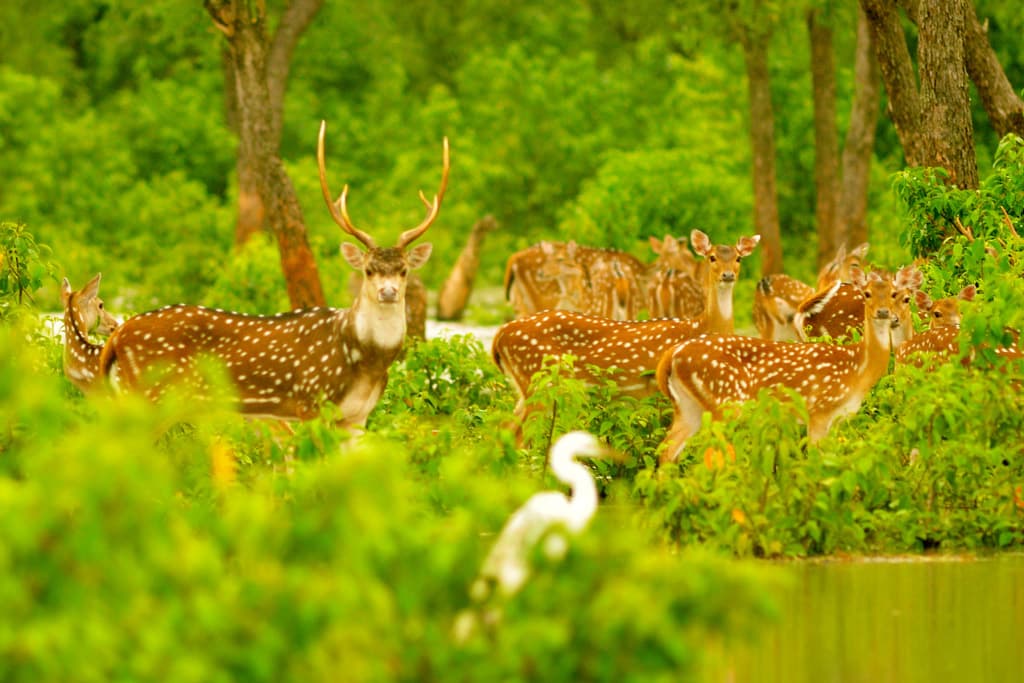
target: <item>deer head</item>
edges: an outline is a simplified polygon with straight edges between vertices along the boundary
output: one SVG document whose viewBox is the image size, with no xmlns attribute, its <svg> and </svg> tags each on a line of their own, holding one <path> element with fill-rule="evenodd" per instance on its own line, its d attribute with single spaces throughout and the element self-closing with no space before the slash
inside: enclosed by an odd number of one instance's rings
<svg viewBox="0 0 1024 683">
<path fill-rule="evenodd" d="M 326 122 L 322 121 L 319 133 L 317 153 L 321 189 L 333 219 L 343 230 L 357 239 L 366 247 L 367 252 L 350 243 L 342 243 L 340 252 L 352 267 L 363 274 L 363 282 L 358 301 L 372 306 L 401 308 L 404 302 L 408 271 L 422 266 L 428 260 L 433 247 L 427 242 L 407 250 L 408 245 L 421 236 L 436 219 L 447 187 L 449 168 L 449 148 L 447 136 L 443 142 L 443 170 L 439 191 L 430 202 L 423 193 L 419 193 L 420 198 L 427 208 L 427 215 L 419 225 L 401 233 L 395 247 L 379 247 L 368 233 L 355 227 L 350 219 L 347 208 L 348 185 L 346 184 L 337 200 L 333 200 L 328 184 L 326 174 L 324 145 Z"/>
</svg>

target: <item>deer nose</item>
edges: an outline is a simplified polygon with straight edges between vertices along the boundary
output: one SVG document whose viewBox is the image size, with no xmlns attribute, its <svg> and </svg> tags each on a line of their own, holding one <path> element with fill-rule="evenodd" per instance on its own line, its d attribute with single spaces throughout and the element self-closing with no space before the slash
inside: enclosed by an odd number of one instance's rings
<svg viewBox="0 0 1024 683">
<path fill-rule="evenodd" d="M 888 319 L 891 317 L 890 313 L 888 309 L 883 308 L 876 311 L 876 318 L 883 319 Z M 898 318 L 896 318 L 896 324 L 898 324 Z"/>
<path fill-rule="evenodd" d="M 393 303 L 397 302 L 398 296 L 398 289 L 393 286 L 389 285 L 380 288 L 378 291 L 378 300 L 382 303 Z"/>
<path fill-rule="evenodd" d="M 735 282 L 736 278 L 736 274 L 732 272 L 724 272 L 721 276 L 720 281 L 724 283 L 731 283 Z"/>
</svg>

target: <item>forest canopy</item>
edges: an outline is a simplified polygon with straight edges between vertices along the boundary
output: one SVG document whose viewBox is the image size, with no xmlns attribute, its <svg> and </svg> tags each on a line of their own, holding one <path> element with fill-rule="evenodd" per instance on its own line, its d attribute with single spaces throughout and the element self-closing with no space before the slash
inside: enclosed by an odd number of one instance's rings
<svg viewBox="0 0 1024 683">
<path fill-rule="evenodd" d="M 492 213 L 502 228 L 489 237 L 482 255 L 481 282 L 497 286 L 508 254 L 541 238 L 571 236 L 593 245 L 621 247 L 647 259 L 646 237 L 702 229 L 724 241 L 753 230 L 750 140 L 744 56 L 733 26 L 762 11 L 771 27 L 768 57 L 774 106 L 778 210 L 787 269 L 799 275 L 813 274 L 815 221 L 813 110 L 807 11 L 821 9 L 834 38 L 837 129 L 842 140 L 851 110 L 857 15 L 856 3 L 746 3 L 727 11 L 716 4 L 646 2 L 626 8 L 604 0 L 564 3 L 381 2 L 327 2 L 313 18 L 294 48 L 283 105 L 280 156 L 296 190 L 329 303 L 345 305 L 348 270 L 335 251 L 342 237 L 322 203 L 314 161 L 316 134 L 321 119 L 329 121 L 329 162 L 334 183 L 349 183 L 352 217 L 387 240 L 422 217 L 416 192 L 436 184 L 441 137 L 450 137 L 453 157 L 451 185 L 441 216 L 428 235 L 436 250 L 422 274 L 431 289 L 441 284 L 475 220 Z M 232 268 L 252 274 L 250 263 L 274 264 L 273 247 L 259 244 L 230 259 L 237 208 L 236 135 L 232 128 L 224 65 L 225 41 L 201 3 L 76 1 L 11 3 L 0 9 L 0 137 L 0 217 L 29 225 L 76 283 L 103 270 L 108 294 L 118 292 L 128 309 L 179 300 L 208 303 L 208 291 Z M 881 262 L 907 260 L 889 177 L 904 164 L 901 143 L 885 113 L 884 93 L 871 162 L 869 197 L 872 252 Z M 1008 4 L 981 0 L 976 10 L 987 22 L 989 40 L 1011 83 L 1024 83 L 1023 17 Z M 998 139 L 975 97 L 973 118 L 979 168 L 988 173 Z M 266 11 L 271 32 L 285 10 L 285 3 L 269 2 Z M 287 306 L 279 293 L 255 307 Z M 270 291 L 281 288 L 273 270 L 263 276 Z"/>
</svg>

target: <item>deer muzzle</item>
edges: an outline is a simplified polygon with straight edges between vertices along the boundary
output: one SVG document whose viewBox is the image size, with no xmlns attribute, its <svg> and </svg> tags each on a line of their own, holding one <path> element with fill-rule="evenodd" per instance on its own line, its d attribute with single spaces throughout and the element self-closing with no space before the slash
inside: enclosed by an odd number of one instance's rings
<svg viewBox="0 0 1024 683">
<path fill-rule="evenodd" d="M 381 303 L 397 303 L 399 298 L 399 291 L 397 287 L 392 285 L 383 285 L 378 290 L 378 301 Z"/>
</svg>

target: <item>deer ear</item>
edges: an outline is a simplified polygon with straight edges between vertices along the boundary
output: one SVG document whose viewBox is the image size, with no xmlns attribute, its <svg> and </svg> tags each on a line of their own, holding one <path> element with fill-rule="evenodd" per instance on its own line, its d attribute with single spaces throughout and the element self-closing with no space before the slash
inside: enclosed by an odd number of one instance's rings
<svg viewBox="0 0 1024 683">
<path fill-rule="evenodd" d="M 911 287 L 919 287 L 923 280 L 923 276 L 915 266 L 909 265 L 902 268 L 898 271 L 894 279 L 894 283 L 896 287 L 904 288 Z"/>
<path fill-rule="evenodd" d="M 407 252 L 406 258 L 411 269 L 416 269 L 422 266 L 429 258 L 432 252 L 432 243 L 424 243 L 416 246 Z"/>
<path fill-rule="evenodd" d="M 362 271 L 364 264 L 364 254 L 359 248 L 352 244 L 347 242 L 341 244 L 341 253 L 348 263 L 356 270 Z"/>
<path fill-rule="evenodd" d="M 694 229 L 691 233 L 690 242 L 696 253 L 705 256 L 709 255 L 711 252 L 713 247 L 709 238 L 707 235 L 698 229 Z"/>
<path fill-rule="evenodd" d="M 761 239 L 760 235 L 756 234 L 750 237 L 741 237 L 736 246 L 737 252 L 743 257 L 745 257 L 752 253 Z"/>
<path fill-rule="evenodd" d="M 98 294 L 101 277 L 101 274 L 98 274 L 88 282 L 82 289 L 82 296 L 87 299 L 95 298 Z"/>
<path fill-rule="evenodd" d="M 965 287 L 959 294 L 959 298 L 966 301 L 973 301 L 974 298 L 977 292 L 977 286 L 972 284 Z"/>
<path fill-rule="evenodd" d="M 925 292 L 921 290 L 917 290 L 915 293 L 915 301 L 919 311 L 925 311 L 931 309 L 933 302 Z"/>
<path fill-rule="evenodd" d="M 866 242 L 859 245 L 850 252 L 850 257 L 855 256 L 862 259 L 866 256 L 869 246 Z"/>
<path fill-rule="evenodd" d="M 657 238 L 653 236 L 649 236 L 649 243 L 651 247 L 655 254 L 661 254 L 662 248 L 662 241 Z"/>
<path fill-rule="evenodd" d="M 72 292 L 72 289 L 69 280 L 65 277 L 62 282 L 61 291 L 61 296 L 62 304 L 66 306 Z"/>
</svg>

